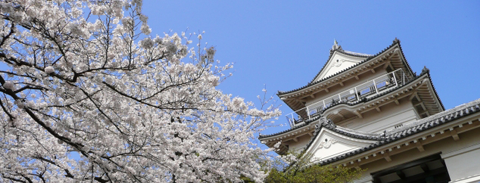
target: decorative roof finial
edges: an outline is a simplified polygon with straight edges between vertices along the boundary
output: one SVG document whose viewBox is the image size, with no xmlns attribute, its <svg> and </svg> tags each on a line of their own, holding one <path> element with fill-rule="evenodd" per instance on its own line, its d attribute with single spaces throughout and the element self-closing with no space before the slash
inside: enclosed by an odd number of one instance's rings
<svg viewBox="0 0 480 183">
<path fill-rule="evenodd" d="M 422 70 L 422 74 L 426 72 L 429 72 L 429 70 L 425 65 L 424 68 Z"/>
<path fill-rule="evenodd" d="M 322 115 L 319 120 L 319 124 L 321 125 L 322 124 L 327 124 L 328 123 L 328 119 Z"/>
<path fill-rule="evenodd" d="M 339 49 L 337 50 L 342 50 L 341 46 L 337 44 L 339 43 L 335 40 L 337 39 L 334 39 L 334 45 L 333 45 L 331 50 L 329 51 L 332 53 L 334 52 L 332 51 Z"/>
<path fill-rule="evenodd" d="M 400 43 L 400 41 L 396 36 L 393 42 L 396 43 Z"/>
</svg>

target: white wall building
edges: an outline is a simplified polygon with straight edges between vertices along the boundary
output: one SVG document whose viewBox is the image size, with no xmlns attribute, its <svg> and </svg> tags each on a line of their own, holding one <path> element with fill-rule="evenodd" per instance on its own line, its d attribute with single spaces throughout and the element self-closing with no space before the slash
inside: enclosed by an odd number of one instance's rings
<svg viewBox="0 0 480 183">
<path fill-rule="evenodd" d="M 297 89 L 276 94 L 295 112 L 286 116 L 292 128 L 285 131 L 268 135 L 260 135 L 259 139 L 269 147 L 281 141 L 280 155 L 289 151 L 302 151 L 312 155 L 312 164 L 358 167 L 367 169 L 362 178 L 356 182 L 392 183 L 409 182 L 424 182 L 428 183 L 441 182 L 480 182 L 480 117 L 480 99 L 451 109 L 445 110 L 436 92 L 427 67 L 418 75 L 412 71 L 405 58 L 398 39 L 395 39 L 391 45 L 376 55 L 361 54 L 343 50 L 336 41 L 331 49 L 329 58 L 325 65 L 313 80 L 307 85 Z"/>
</svg>

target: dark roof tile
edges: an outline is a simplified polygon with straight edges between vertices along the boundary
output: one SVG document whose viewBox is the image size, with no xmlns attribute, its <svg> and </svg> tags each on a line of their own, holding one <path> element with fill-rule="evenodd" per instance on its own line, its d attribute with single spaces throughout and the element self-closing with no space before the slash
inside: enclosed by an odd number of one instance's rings
<svg viewBox="0 0 480 183">
<path fill-rule="evenodd" d="M 353 65 L 334 74 L 317 81 L 314 81 L 318 76 L 324 69 L 325 68 L 327 63 L 326 63 L 313 79 L 306 85 L 302 87 L 288 91 L 278 91 L 277 95 L 280 95 L 289 93 L 301 90 L 310 86 L 321 82 L 341 74 L 358 66 L 361 65 L 370 60 L 385 52 L 387 50 L 397 45 L 399 46 L 400 50 L 402 50 L 399 41 L 394 41 L 391 45 L 384 49 L 380 52 L 372 56 L 370 56 L 366 57 L 366 59 L 358 63 Z M 411 74 L 412 73 L 411 69 L 407 62 L 406 63 L 407 67 Z M 335 50 L 346 54 L 350 54 L 340 50 Z M 329 57 L 328 61 L 332 55 L 331 53 Z M 359 55 L 354 55 L 357 56 Z"/>
<path fill-rule="evenodd" d="M 388 91 L 376 96 L 369 99 L 365 98 L 364 99 L 353 103 L 341 102 L 336 103 L 328 107 L 321 111 L 321 115 L 325 111 L 338 105 L 346 105 L 353 106 L 358 104 L 365 103 L 372 100 L 376 99 L 380 97 L 388 94 L 392 92 L 400 89 L 404 87 L 403 86 L 407 85 L 415 81 L 424 75 L 423 73 L 415 78 L 396 88 L 391 89 Z M 321 116 L 316 116 L 316 117 L 306 120 L 304 124 L 296 126 L 290 129 L 275 133 L 266 135 L 259 134 L 259 138 L 264 138 L 273 136 L 289 132 L 307 125 L 314 121 L 316 121 Z"/>
<path fill-rule="evenodd" d="M 319 163 L 322 165 L 328 164 L 337 161 L 341 160 L 366 151 L 401 139 L 412 135 L 419 132 L 427 130 L 440 125 L 440 120 L 444 124 L 455 120 L 475 113 L 480 112 L 479 108 L 480 98 L 469 103 L 458 106 L 449 110 L 445 111 L 439 113 L 420 120 L 418 122 L 387 132 L 387 138 L 384 139 L 365 147 L 343 154 L 327 159 Z M 454 115 L 456 114 L 462 114 L 460 115 Z M 308 145 L 307 147 L 304 149 L 308 149 Z"/>
</svg>

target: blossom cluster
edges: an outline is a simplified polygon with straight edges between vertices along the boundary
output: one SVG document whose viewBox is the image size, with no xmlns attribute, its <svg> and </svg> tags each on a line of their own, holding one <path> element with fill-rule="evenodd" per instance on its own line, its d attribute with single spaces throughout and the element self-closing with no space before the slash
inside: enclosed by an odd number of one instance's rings
<svg viewBox="0 0 480 183">
<path fill-rule="evenodd" d="M 233 66 L 228 64 L 221 66 L 213 59 L 216 51 L 213 47 L 204 49 L 189 46 L 192 41 L 185 34 L 167 33 L 160 36 L 151 36 L 152 31 L 147 24 L 148 18 L 141 13 L 142 0 L 93 1 L 89 0 L 16 0 L 0 2 L 0 61 L 3 65 L 0 69 L 0 107 L 2 112 L 0 116 L 0 181 L 39 182 L 43 181 L 56 182 L 90 181 L 105 182 L 239 182 L 243 176 L 259 182 L 266 176 L 255 159 L 267 153 L 250 140 L 272 118 L 281 114 L 274 106 L 259 110 L 241 98 L 225 94 L 215 88 L 227 77 L 223 74 Z M 74 159 L 71 154 L 79 154 Z M 202 39 L 202 33 L 197 38 Z"/>
</svg>

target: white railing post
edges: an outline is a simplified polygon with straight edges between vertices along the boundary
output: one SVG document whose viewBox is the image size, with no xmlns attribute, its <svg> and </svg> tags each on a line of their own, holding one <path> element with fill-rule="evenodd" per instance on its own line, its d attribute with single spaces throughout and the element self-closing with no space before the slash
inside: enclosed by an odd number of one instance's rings
<svg viewBox="0 0 480 183">
<path fill-rule="evenodd" d="M 398 87 L 398 84 L 396 79 L 395 72 L 391 73 L 393 74 L 394 82 L 395 80 L 396 87 Z"/>
<path fill-rule="evenodd" d="M 323 106 L 324 106 L 322 110 L 326 108 L 325 101 L 326 100 L 322 100 L 323 102 Z"/>
<path fill-rule="evenodd" d="M 339 95 L 339 99 L 338 103 L 342 102 L 341 101 L 341 96 L 339 92 L 338 97 Z"/>
<path fill-rule="evenodd" d="M 292 123 L 292 127 L 294 127 L 295 126 L 293 113 L 290 113 L 291 116 L 290 121 L 291 125 Z"/>
<path fill-rule="evenodd" d="M 356 98 L 358 102 L 360 99 L 358 94 L 357 89 L 358 88 L 354 87 Z"/>
<path fill-rule="evenodd" d="M 378 90 L 376 84 L 376 83 L 373 79 L 372 82 L 373 80 L 375 90 L 378 95 Z"/>
<path fill-rule="evenodd" d="M 292 125 L 289 119 L 288 120 L 288 115 L 286 115 L 287 120 L 289 123 L 290 128 L 292 128 Z"/>
<path fill-rule="evenodd" d="M 309 106 L 306 107 L 308 119 L 310 119 L 310 115 Z"/>
<path fill-rule="evenodd" d="M 296 123 L 295 117 L 295 113 L 296 112 L 292 113 L 291 117 L 292 115 L 292 122 L 294 126 L 296 126 L 295 121 Z"/>
<path fill-rule="evenodd" d="M 405 84 L 405 74 L 406 73 L 402 72 L 402 81 L 403 79 L 402 83 Z"/>
</svg>

